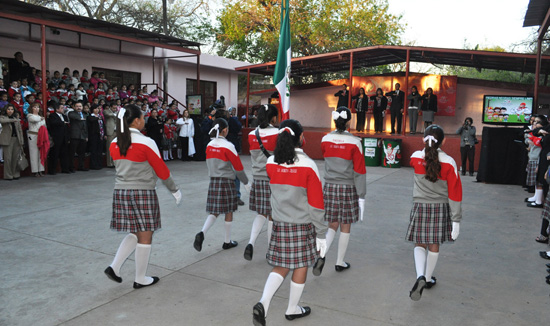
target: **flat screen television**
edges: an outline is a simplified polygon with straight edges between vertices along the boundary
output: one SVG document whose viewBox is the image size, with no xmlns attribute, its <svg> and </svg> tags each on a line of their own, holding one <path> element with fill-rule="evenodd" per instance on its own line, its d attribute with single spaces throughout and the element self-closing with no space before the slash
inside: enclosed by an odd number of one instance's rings
<svg viewBox="0 0 550 326">
<path fill-rule="evenodd" d="M 483 106 L 483 111 L 482 122 L 486 124 L 509 125 L 520 125 L 528 123 L 532 113 L 534 100 L 533 96 L 516 96 L 494 95 L 484 95 Z"/>
</svg>

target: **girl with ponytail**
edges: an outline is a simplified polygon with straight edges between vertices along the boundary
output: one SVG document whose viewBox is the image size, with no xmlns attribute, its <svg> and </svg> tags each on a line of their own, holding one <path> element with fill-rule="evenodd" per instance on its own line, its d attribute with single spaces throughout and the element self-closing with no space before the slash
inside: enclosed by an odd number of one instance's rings
<svg viewBox="0 0 550 326">
<path fill-rule="evenodd" d="M 238 242 L 231 240 L 231 228 L 233 217 L 233 212 L 237 210 L 238 202 L 237 192 L 235 184 L 235 178 L 238 178 L 244 185 L 247 190 L 250 188 L 247 176 L 243 169 L 243 166 L 234 145 L 225 138 L 228 133 L 228 122 L 223 118 L 218 118 L 214 120 L 213 125 L 208 134 L 212 139 L 206 149 L 206 159 L 210 181 L 208 190 L 206 210 L 208 215 L 201 231 L 196 234 L 193 246 L 197 251 L 201 252 L 205 234 L 215 222 L 220 214 L 225 214 L 225 239 L 221 249 L 226 250 L 237 246 Z"/>
<path fill-rule="evenodd" d="M 338 253 L 335 267 L 336 271 L 340 272 L 350 268 L 350 264 L 344 261 L 350 236 L 351 224 L 363 219 L 364 203 L 366 192 L 366 172 L 361 140 L 345 130 L 350 126 L 351 111 L 344 107 L 340 107 L 331 114 L 337 129 L 323 137 L 321 146 L 325 163 L 325 184 L 323 189 L 325 208 L 325 214 L 324 219 L 330 224 L 326 235 L 327 251 L 330 247 L 340 226 L 340 233 L 338 245 Z M 313 266 L 313 275 L 321 275 L 324 260 L 324 256 Z"/>
<path fill-rule="evenodd" d="M 110 145 L 110 153 L 116 169 L 116 175 L 115 188 L 113 194 L 113 211 L 110 228 L 114 230 L 128 233 L 121 243 L 113 261 L 103 272 L 112 280 L 121 284 L 120 269 L 131 253 L 135 251 L 135 278 L 133 287 L 137 289 L 156 284 L 160 278 L 146 276 L 151 247 L 153 232 L 161 227 L 159 203 L 155 188 L 158 177 L 172 194 L 176 200 L 176 204 L 180 203 L 182 196 L 180 191 L 172 179 L 170 171 L 160 156 L 159 149 L 154 141 L 139 132 L 144 128 L 145 123 L 141 110 L 136 105 L 129 105 L 119 110 L 117 117 L 116 137 Z"/>
<path fill-rule="evenodd" d="M 415 301 L 420 300 L 424 288 L 429 289 L 436 284 L 436 279 L 433 274 L 438 258 L 440 244 L 449 241 L 454 241 L 458 238 L 462 213 L 461 207 L 462 195 L 462 187 L 455 161 L 448 155 L 440 149 L 444 141 L 444 133 L 441 127 L 437 125 L 430 125 L 424 132 L 424 139 L 425 148 L 421 151 L 416 151 L 411 158 L 411 165 L 414 169 L 413 205 L 410 216 L 410 222 L 406 236 L 407 240 L 415 243 L 414 256 L 417 279 L 410 293 L 410 298 Z"/>
<path fill-rule="evenodd" d="M 278 128 L 272 126 L 277 123 L 278 113 L 278 109 L 272 105 L 263 105 L 258 111 L 258 117 L 259 127 L 249 133 L 248 137 L 252 166 L 253 180 L 249 200 L 249 209 L 257 213 L 252 224 L 252 228 L 249 242 L 245 249 L 244 256 L 245 260 L 252 260 L 255 242 L 266 220 L 269 220 L 267 230 L 267 238 L 269 244 L 273 223 L 271 216 L 271 206 L 270 201 L 271 193 L 269 185 L 269 180 L 266 170 L 267 158 L 273 154 L 277 140 Z"/>
<path fill-rule="evenodd" d="M 266 259 L 270 265 L 274 266 L 267 279 L 261 300 L 253 307 L 253 325 L 265 325 L 265 320 L 271 300 L 289 272 L 293 270 L 290 285 L 289 301 L 285 316 L 286 320 L 291 320 L 307 316 L 311 313 L 311 308 L 298 306 L 305 284 L 308 267 L 314 263 L 317 256 L 316 248 L 320 253 L 323 258 L 326 248 L 325 235 L 327 228 L 323 222 L 324 214 L 324 207 L 321 182 L 317 166 L 299 147 L 303 144 L 303 128 L 297 120 L 286 120 L 281 123 L 274 153 L 267 161 L 266 170 L 270 181 L 273 228 Z"/>
</svg>

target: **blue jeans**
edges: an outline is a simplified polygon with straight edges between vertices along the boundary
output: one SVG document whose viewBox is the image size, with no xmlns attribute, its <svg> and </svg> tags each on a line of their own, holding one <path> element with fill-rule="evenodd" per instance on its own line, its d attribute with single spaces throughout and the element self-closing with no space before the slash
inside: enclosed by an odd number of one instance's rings
<svg viewBox="0 0 550 326">
<path fill-rule="evenodd" d="M 240 181 L 237 177 L 235 180 L 235 184 L 237 192 L 237 196 L 240 200 L 241 197 L 240 186 Z"/>
</svg>

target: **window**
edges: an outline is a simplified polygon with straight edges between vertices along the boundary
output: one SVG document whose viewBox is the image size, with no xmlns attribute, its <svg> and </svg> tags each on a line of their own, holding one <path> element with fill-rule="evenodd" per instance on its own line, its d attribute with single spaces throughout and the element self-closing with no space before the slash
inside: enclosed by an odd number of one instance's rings
<svg viewBox="0 0 550 326">
<path fill-rule="evenodd" d="M 105 77 L 111 85 L 115 85 L 119 87 L 119 90 L 122 85 L 126 85 L 133 84 L 135 85 L 137 90 L 141 86 L 141 73 L 108 69 L 96 67 L 92 67 L 92 71 L 103 72 L 105 73 Z M 89 75 L 91 77 L 91 71 Z"/>
<path fill-rule="evenodd" d="M 217 99 L 217 83 L 215 82 L 206 81 L 200 80 L 200 94 L 202 94 L 202 100 L 204 108 L 206 108 L 215 103 Z M 186 79 L 186 94 L 189 95 L 199 95 L 195 94 L 197 81 L 194 79 Z"/>
</svg>

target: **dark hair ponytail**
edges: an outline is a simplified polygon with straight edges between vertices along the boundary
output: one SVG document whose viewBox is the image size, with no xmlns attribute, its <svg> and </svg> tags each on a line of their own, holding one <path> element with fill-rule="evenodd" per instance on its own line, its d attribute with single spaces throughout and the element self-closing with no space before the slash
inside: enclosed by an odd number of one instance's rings
<svg viewBox="0 0 550 326">
<path fill-rule="evenodd" d="M 441 165 L 439 160 L 439 156 L 438 149 L 441 145 L 444 139 L 444 133 L 442 128 L 438 125 L 431 125 L 424 131 L 424 139 L 428 136 L 434 137 L 437 142 L 427 139 L 425 141 L 425 154 L 426 170 L 426 174 L 425 178 L 430 181 L 435 183 L 438 179 L 440 175 L 441 169 Z"/>
<path fill-rule="evenodd" d="M 299 121 L 291 119 L 287 119 L 289 120 L 285 120 L 281 123 L 279 128 L 280 132 L 277 138 L 276 146 L 274 152 L 274 161 L 279 164 L 293 164 L 295 160 L 296 156 L 295 148 L 300 146 L 300 137 L 303 133 L 303 129 Z M 290 128 L 294 134 L 294 135 L 288 130 L 282 130 L 286 128 Z"/>
<path fill-rule="evenodd" d="M 117 142 L 121 156 L 126 156 L 128 150 L 132 144 L 131 139 L 131 134 L 129 128 L 130 124 L 136 119 L 139 119 L 142 115 L 142 111 L 138 106 L 129 104 L 124 107 L 126 111 L 124 114 L 123 119 L 119 119 L 117 115 L 117 126 L 116 130 Z M 124 122 L 122 125 L 122 120 Z"/>
<path fill-rule="evenodd" d="M 347 108 L 342 106 L 342 107 L 337 108 L 336 112 L 340 114 L 343 112 L 346 112 L 346 117 L 345 119 L 340 116 L 335 120 L 335 125 L 337 129 L 338 132 L 344 132 L 347 128 L 346 129 L 347 122 L 351 120 L 351 111 Z"/>
<path fill-rule="evenodd" d="M 218 130 L 218 131 L 210 129 L 212 130 L 209 133 L 210 138 L 216 138 L 217 135 L 223 130 L 228 127 L 228 122 L 223 118 L 219 118 L 215 119 L 213 124 L 212 126 L 214 129 L 216 125 L 219 125 Z"/>
<path fill-rule="evenodd" d="M 278 110 L 275 106 L 271 104 L 266 104 L 268 105 L 263 105 L 258 111 L 257 120 L 258 118 L 259 126 L 260 128 L 264 128 L 268 127 L 270 123 L 273 118 L 278 116 Z"/>
</svg>

